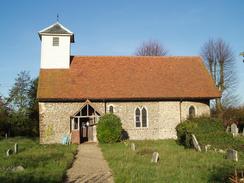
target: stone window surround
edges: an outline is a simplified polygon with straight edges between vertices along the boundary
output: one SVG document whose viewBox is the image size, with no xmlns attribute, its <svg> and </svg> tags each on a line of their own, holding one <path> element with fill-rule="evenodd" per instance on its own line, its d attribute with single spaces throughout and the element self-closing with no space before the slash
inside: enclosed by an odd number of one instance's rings
<svg viewBox="0 0 244 183">
<path fill-rule="evenodd" d="M 148 110 L 146 106 L 139 106 L 135 108 L 134 111 L 134 127 L 137 129 L 141 129 L 139 128 L 144 129 L 149 128 L 149 122 L 148 118 L 149 120 L 148 115 Z M 146 121 L 146 125 L 147 123 L 146 127 L 143 127 L 142 124 L 142 111 L 143 107 L 146 111 L 146 117 L 147 115 Z M 136 109 L 139 109 L 140 111 L 140 127 L 136 127 Z"/>
</svg>

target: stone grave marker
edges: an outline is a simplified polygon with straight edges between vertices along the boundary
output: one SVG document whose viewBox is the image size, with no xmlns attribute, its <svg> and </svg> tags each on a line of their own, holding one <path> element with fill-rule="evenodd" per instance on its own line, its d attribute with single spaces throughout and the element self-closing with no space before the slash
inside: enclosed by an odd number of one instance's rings
<svg viewBox="0 0 244 183">
<path fill-rule="evenodd" d="M 157 163 L 159 160 L 159 153 L 158 152 L 154 152 L 152 155 L 151 163 L 152 162 L 153 163 Z"/>
<path fill-rule="evenodd" d="M 236 124 L 234 122 L 231 126 L 231 134 L 232 132 L 233 136 L 237 136 L 238 134 L 238 128 Z"/>
<path fill-rule="evenodd" d="M 132 151 L 135 151 L 136 149 L 136 147 L 134 143 L 132 143 L 131 146 Z"/>
<path fill-rule="evenodd" d="M 15 142 L 14 149 L 14 153 L 17 154 L 18 152 L 18 148 L 19 150 L 18 146 L 17 142 L 16 144 Z"/>
<path fill-rule="evenodd" d="M 219 149 L 218 152 L 224 154 L 226 152 L 222 149 Z"/>
<path fill-rule="evenodd" d="M 5 137 L 7 140 L 8 136 L 7 133 L 5 133 Z"/>
<path fill-rule="evenodd" d="M 229 159 L 237 162 L 238 160 L 238 151 L 237 151 L 233 149 L 228 149 L 227 152 L 227 159 Z"/>
<path fill-rule="evenodd" d="M 211 147 L 212 146 L 208 144 L 204 146 L 204 149 L 206 153 Z"/>
<path fill-rule="evenodd" d="M 230 131 L 230 126 L 228 125 L 226 129 L 226 133 L 229 133 Z"/>
<path fill-rule="evenodd" d="M 243 127 L 242 136 L 244 136 L 244 129 Z"/>
<path fill-rule="evenodd" d="M 12 154 L 12 150 L 10 149 L 9 148 L 6 152 L 6 156 L 8 157 Z"/>
<path fill-rule="evenodd" d="M 24 167 L 19 165 L 19 166 L 13 168 L 12 171 L 15 172 L 20 172 L 25 170 Z"/>
<path fill-rule="evenodd" d="M 192 134 L 192 140 L 194 147 L 197 151 L 201 152 L 201 148 L 194 134 Z"/>
</svg>

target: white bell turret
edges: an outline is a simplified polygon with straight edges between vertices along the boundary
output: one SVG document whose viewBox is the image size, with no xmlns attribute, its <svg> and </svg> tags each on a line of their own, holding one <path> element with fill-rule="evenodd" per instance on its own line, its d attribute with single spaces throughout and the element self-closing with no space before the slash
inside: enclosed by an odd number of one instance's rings
<svg viewBox="0 0 244 183">
<path fill-rule="evenodd" d="M 74 35 L 73 33 L 58 22 L 40 31 L 39 34 L 41 41 L 41 69 L 68 69 L 70 65 L 70 51 L 71 43 L 74 43 Z"/>
</svg>

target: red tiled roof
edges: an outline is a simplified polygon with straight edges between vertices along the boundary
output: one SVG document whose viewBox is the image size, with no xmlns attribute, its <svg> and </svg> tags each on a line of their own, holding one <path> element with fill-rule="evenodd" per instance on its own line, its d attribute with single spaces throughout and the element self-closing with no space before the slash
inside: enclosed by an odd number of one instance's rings
<svg viewBox="0 0 244 183">
<path fill-rule="evenodd" d="M 71 58 L 71 64 L 70 69 L 41 69 L 40 74 L 38 90 L 38 96 L 39 100 L 59 100 L 92 99 L 96 100 L 137 99 L 176 99 L 213 98 L 220 97 L 220 94 L 204 65 L 200 57 L 162 57 L 118 56 L 76 56 Z"/>
</svg>

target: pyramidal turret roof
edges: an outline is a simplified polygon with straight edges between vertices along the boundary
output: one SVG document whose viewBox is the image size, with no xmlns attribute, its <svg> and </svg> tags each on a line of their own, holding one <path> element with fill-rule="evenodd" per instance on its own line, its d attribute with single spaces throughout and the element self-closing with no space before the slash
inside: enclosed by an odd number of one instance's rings
<svg viewBox="0 0 244 183">
<path fill-rule="evenodd" d="M 74 40 L 74 33 L 72 32 L 68 29 L 58 22 L 55 23 L 48 27 L 40 31 L 39 32 L 40 40 L 41 38 L 41 36 L 44 35 L 67 35 L 71 36 L 71 41 L 73 44 Z"/>
</svg>

